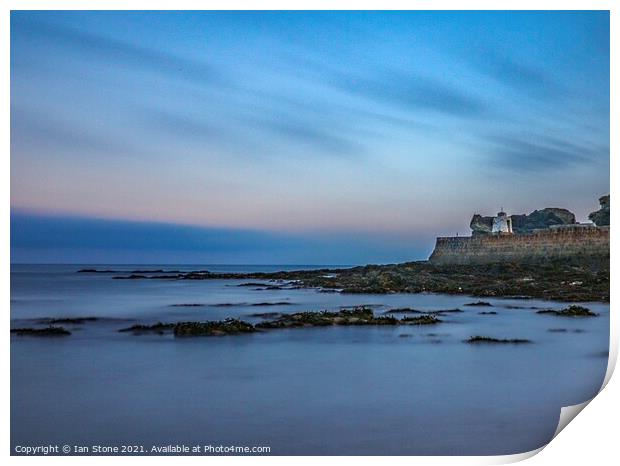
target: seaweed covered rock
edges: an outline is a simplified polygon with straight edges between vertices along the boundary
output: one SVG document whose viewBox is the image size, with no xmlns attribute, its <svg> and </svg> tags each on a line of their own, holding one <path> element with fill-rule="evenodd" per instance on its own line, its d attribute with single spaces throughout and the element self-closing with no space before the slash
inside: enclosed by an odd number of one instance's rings
<svg viewBox="0 0 620 466">
<path fill-rule="evenodd" d="M 202 279 L 281 280 L 293 284 L 295 288 L 313 288 L 321 292 L 346 293 L 419 293 L 428 292 L 488 297 L 528 297 L 571 302 L 594 301 L 609 301 L 609 256 L 595 256 L 590 257 L 568 258 L 552 258 L 534 263 L 517 262 L 470 264 L 443 264 L 423 261 L 381 265 L 370 265 L 339 269 L 304 270 L 237 274 L 226 273 L 194 274 Z M 266 285 L 258 282 L 241 282 L 245 286 Z M 172 279 L 181 280 L 185 278 L 181 274 Z M 576 283 L 580 286 L 567 286 L 567 283 Z M 162 277 L 154 276 L 148 278 L 157 279 Z"/>
<path fill-rule="evenodd" d="M 51 325 L 60 324 L 78 325 L 83 324 L 89 322 L 94 322 L 102 319 L 98 317 L 62 317 L 60 318 L 50 318 L 40 319 L 40 323 Z"/>
<path fill-rule="evenodd" d="M 71 332 L 59 326 L 53 326 L 49 325 L 51 326 L 40 328 L 16 328 L 10 330 L 11 334 L 18 336 L 29 336 L 48 337 L 67 336 L 71 335 Z"/>
<path fill-rule="evenodd" d="M 283 328 L 306 327 L 314 327 L 340 325 L 344 326 L 351 325 L 397 325 L 400 321 L 392 316 L 384 316 L 376 317 L 370 308 L 363 307 L 359 308 L 342 310 L 338 312 L 323 311 L 319 312 L 302 312 L 284 315 L 276 320 L 258 323 L 255 327 L 264 329 Z"/>
<path fill-rule="evenodd" d="M 458 308 L 453 308 L 455 309 L 447 309 L 432 311 L 427 311 L 426 314 L 433 315 L 443 315 L 453 313 L 461 313 L 465 312 Z"/>
<path fill-rule="evenodd" d="M 520 344 L 531 343 L 531 341 L 526 339 L 499 339 L 491 337 L 485 336 L 473 336 L 466 340 L 465 339 L 465 343 L 474 344 L 483 344 L 487 343 L 492 344 Z"/>
<path fill-rule="evenodd" d="M 217 336 L 228 335 L 245 334 L 255 332 L 255 328 L 252 324 L 236 319 L 229 318 L 223 321 L 191 322 L 179 322 L 174 327 L 174 333 L 175 337 L 208 336 Z"/>
<path fill-rule="evenodd" d="M 137 324 L 126 328 L 120 329 L 119 332 L 130 332 L 136 335 L 152 333 L 160 334 L 161 335 L 174 328 L 175 324 L 171 323 L 165 323 L 159 322 L 152 325 Z"/>
<path fill-rule="evenodd" d="M 549 314 L 558 316 L 569 317 L 594 317 L 599 315 L 589 309 L 582 306 L 572 305 L 567 308 L 560 310 L 560 311 L 549 309 L 537 311 L 538 314 Z"/>
<path fill-rule="evenodd" d="M 436 324 L 442 322 L 441 320 L 434 315 L 421 315 L 423 316 L 409 317 L 405 317 L 401 319 L 401 323 L 405 323 L 411 325 L 431 325 Z"/>
</svg>

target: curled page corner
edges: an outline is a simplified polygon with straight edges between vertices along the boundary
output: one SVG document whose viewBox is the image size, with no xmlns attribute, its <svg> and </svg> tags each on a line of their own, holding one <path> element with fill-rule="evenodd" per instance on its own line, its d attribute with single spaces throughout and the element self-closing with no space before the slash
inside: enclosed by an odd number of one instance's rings
<svg viewBox="0 0 620 466">
<path fill-rule="evenodd" d="M 579 404 L 563 407 L 561 409 L 558 425 L 554 434 L 552 438 L 549 443 L 580 413 L 592 400 L 592 399 L 583 402 Z"/>
<path fill-rule="evenodd" d="M 567 425 L 594 399 L 594 397 L 579 404 L 563 407 L 561 409 L 557 427 L 551 439 L 544 445 L 536 449 L 526 452 L 516 454 L 499 456 L 495 457 L 496 462 L 494 461 L 488 464 L 507 464 L 519 462 L 530 458 L 541 452 L 548 444 L 552 442 Z M 618 342 L 612 332 L 612 337 L 610 343 L 610 349 L 608 359 L 608 364 L 604 380 L 597 394 L 601 392 L 607 385 L 614 371 L 617 359 L 618 347 Z"/>
<path fill-rule="evenodd" d="M 536 455 L 549 445 L 553 440 L 573 419 L 590 403 L 591 399 L 582 403 L 561 408 L 558 425 L 551 439 L 539 448 L 529 451 L 521 453 L 494 457 L 494 461 L 488 464 L 507 464 L 520 462 L 530 458 Z"/>
<path fill-rule="evenodd" d="M 546 444 L 538 448 L 527 452 L 514 454 L 495 457 L 496 461 L 489 464 L 508 464 L 520 462 L 530 458 L 536 455 L 544 449 L 548 445 Z"/>
<path fill-rule="evenodd" d="M 579 404 L 563 407 L 561 409 L 560 415 L 557 427 L 555 432 L 549 443 L 594 399 L 594 397 Z M 617 358 L 617 339 L 612 337 L 610 344 L 610 349 L 608 357 L 608 364 L 604 380 L 597 394 L 603 390 L 609 381 L 614 371 Z"/>
</svg>

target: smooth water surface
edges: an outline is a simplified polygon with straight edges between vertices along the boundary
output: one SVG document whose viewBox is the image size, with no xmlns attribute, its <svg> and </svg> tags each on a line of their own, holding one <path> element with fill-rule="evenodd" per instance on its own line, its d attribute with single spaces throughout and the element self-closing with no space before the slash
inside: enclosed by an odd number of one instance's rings
<svg viewBox="0 0 620 466">
<path fill-rule="evenodd" d="M 79 325 L 65 325 L 73 335 L 59 338 L 11 337 L 11 445 L 43 444 L 106 445 L 138 444 L 143 446 L 174 444 L 270 446 L 272 454 L 444 454 L 477 455 L 518 453 L 537 448 L 549 441 L 555 431 L 561 407 L 582 402 L 596 395 L 605 375 L 609 337 L 609 305 L 600 303 L 584 304 L 601 316 L 594 318 L 568 318 L 536 314 L 534 307 L 561 309 L 567 304 L 532 300 L 487 299 L 494 307 L 462 306 L 478 298 L 429 294 L 347 295 L 309 290 L 267 290 L 238 285 L 246 280 L 114 280 L 114 274 L 79 274 L 75 265 L 13 265 L 11 283 L 11 327 L 32 326 L 32 319 L 48 317 L 92 316 L 116 318 Z M 331 309 L 361 304 L 372 305 L 377 315 L 394 306 L 433 310 L 459 308 L 465 311 L 440 317 L 445 321 L 435 326 L 349 327 L 273 330 L 248 335 L 177 339 L 170 335 L 134 335 L 116 331 L 131 324 L 238 317 L 255 323 L 262 320 L 251 313 Z M 286 267 L 148 266 L 96 266 L 116 270 L 150 269 L 231 271 L 280 270 Z M 531 339 L 532 345 L 469 345 L 462 341 L 473 335 Z M 288 301 L 289 305 L 255 306 L 251 304 Z M 202 304 L 187 308 L 177 304 Z M 493 310 L 498 315 L 480 315 Z"/>
</svg>

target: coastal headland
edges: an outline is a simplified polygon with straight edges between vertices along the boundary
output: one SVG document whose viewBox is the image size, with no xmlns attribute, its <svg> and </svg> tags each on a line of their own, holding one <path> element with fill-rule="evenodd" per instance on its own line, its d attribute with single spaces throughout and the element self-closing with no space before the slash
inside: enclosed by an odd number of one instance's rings
<svg viewBox="0 0 620 466">
<path fill-rule="evenodd" d="M 566 209 L 550 208 L 535 211 L 528 215 L 508 216 L 501 211 L 497 217 L 485 217 L 475 214 L 471 220 L 472 237 L 439 237 L 429 260 L 382 265 L 368 265 L 349 268 L 250 273 L 215 273 L 205 270 L 182 272 L 175 270 L 138 270 L 125 274 L 111 270 L 82 269 L 80 273 L 109 273 L 114 279 L 195 280 L 230 279 L 253 280 L 270 280 L 269 284 L 248 282 L 239 285 L 271 290 L 303 288 L 316 288 L 323 292 L 386 294 L 391 293 L 422 293 L 426 292 L 469 295 L 483 297 L 535 298 L 569 302 L 609 301 L 609 195 L 600 198 L 601 209 L 589 215 L 596 223 L 582 224 L 575 222 L 575 215 Z"/>
</svg>

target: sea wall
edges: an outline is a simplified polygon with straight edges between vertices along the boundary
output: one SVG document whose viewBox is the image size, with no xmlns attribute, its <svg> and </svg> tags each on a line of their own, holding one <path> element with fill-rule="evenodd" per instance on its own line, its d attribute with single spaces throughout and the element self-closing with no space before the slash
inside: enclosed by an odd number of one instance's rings
<svg viewBox="0 0 620 466">
<path fill-rule="evenodd" d="M 445 264 L 509 262 L 534 262 L 547 259 L 564 258 L 586 259 L 597 257 L 609 257 L 609 227 L 582 227 L 569 228 L 552 228 L 525 234 L 501 235 L 480 235 L 469 237 L 437 237 L 435 248 L 429 259 L 431 262 Z"/>
</svg>

